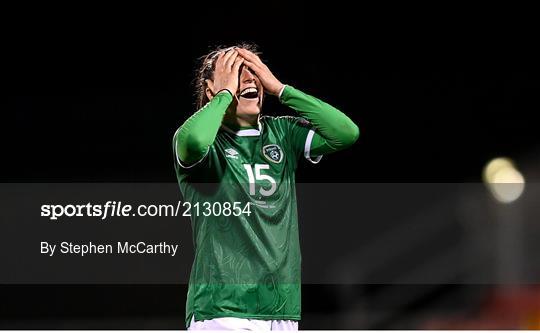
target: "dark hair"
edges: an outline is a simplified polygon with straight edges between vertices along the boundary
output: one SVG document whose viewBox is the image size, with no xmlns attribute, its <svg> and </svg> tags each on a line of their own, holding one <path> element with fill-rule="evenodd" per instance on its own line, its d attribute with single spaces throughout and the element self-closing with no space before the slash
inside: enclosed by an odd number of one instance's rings
<svg viewBox="0 0 540 333">
<path fill-rule="evenodd" d="M 212 80 L 215 68 L 215 61 L 219 53 L 234 47 L 248 50 L 258 55 L 260 54 L 256 45 L 247 43 L 239 43 L 239 44 L 223 47 L 224 46 L 217 47 L 207 54 L 199 58 L 199 63 L 194 84 L 195 88 L 196 104 L 197 109 L 202 108 L 209 100 L 206 95 L 206 90 L 207 86 L 206 81 L 208 79 Z"/>
</svg>

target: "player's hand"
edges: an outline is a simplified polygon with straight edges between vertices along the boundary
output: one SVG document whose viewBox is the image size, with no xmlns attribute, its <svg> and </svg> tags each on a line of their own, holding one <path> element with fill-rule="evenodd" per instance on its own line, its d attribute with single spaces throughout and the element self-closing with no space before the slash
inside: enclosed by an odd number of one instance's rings
<svg viewBox="0 0 540 333">
<path fill-rule="evenodd" d="M 270 70 L 261 60 L 257 55 L 248 50 L 239 48 L 238 51 L 239 55 L 245 59 L 243 63 L 254 72 L 257 76 L 261 82 L 264 88 L 269 94 L 278 96 L 284 85 L 276 78 Z"/>
<path fill-rule="evenodd" d="M 224 89 L 229 90 L 235 98 L 239 85 L 239 69 L 244 60 L 235 48 L 219 54 L 216 61 L 213 80 L 205 80 L 213 95 Z"/>
</svg>

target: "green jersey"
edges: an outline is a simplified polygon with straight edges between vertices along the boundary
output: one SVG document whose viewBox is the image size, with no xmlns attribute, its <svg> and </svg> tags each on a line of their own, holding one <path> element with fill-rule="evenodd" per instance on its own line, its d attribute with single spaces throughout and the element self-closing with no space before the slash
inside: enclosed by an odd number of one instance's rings
<svg viewBox="0 0 540 333">
<path fill-rule="evenodd" d="M 201 162 L 189 168 L 182 168 L 181 160 L 177 162 L 177 172 L 184 199 L 192 204 L 210 202 L 229 203 L 241 209 L 231 214 L 198 214 L 192 210 L 192 224 L 195 247 L 195 258 L 191 273 L 187 303 L 187 322 L 193 314 L 198 321 L 220 317 L 234 317 L 264 319 L 300 319 L 300 254 L 295 186 L 295 174 L 298 158 L 304 155 L 310 129 L 299 117 L 260 117 L 260 128 L 233 130 L 223 126 L 219 131 L 213 144 Z"/>
<path fill-rule="evenodd" d="M 193 315 L 197 321 L 223 317 L 230 317 L 272 320 L 299 320 L 301 310 L 300 253 L 295 185 L 295 173 L 299 159 L 303 157 L 315 163 L 321 158 L 313 156 L 313 148 L 317 149 L 317 154 L 333 151 L 325 138 L 318 134 L 309 122 L 299 117 L 260 117 L 258 127 L 233 129 L 221 124 L 222 113 L 217 115 L 216 137 L 211 137 L 202 158 L 186 166 L 179 151 L 191 152 L 193 148 L 179 146 L 184 141 L 189 141 L 187 134 L 182 140 L 180 132 L 190 130 L 196 134 L 206 127 L 200 126 L 201 118 L 206 122 L 214 121 L 211 112 L 223 112 L 233 99 L 228 92 L 222 92 L 184 124 L 175 135 L 173 142 L 175 153 L 175 166 L 180 187 L 184 200 L 201 209 L 191 210 L 191 217 L 195 255 L 190 278 L 186 309 L 186 323 L 188 327 Z M 291 101 L 293 108 L 304 105 L 307 110 L 316 113 L 315 108 L 321 108 L 341 120 L 342 113 L 322 102 L 291 87 L 287 87 L 283 93 L 282 102 Z M 220 209 L 203 209 L 203 205 L 213 204 L 218 203 Z M 236 209 L 225 211 L 226 204 Z M 350 139 L 345 138 L 343 142 L 349 144 Z M 323 118 L 319 123 L 327 123 Z M 328 128 L 327 132 L 337 132 Z M 343 138 L 338 136 L 336 142 Z"/>
</svg>

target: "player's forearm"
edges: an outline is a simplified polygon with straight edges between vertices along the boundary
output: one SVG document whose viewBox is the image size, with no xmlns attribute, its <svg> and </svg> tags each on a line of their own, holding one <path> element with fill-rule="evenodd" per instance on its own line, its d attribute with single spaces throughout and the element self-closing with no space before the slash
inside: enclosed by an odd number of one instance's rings
<svg viewBox="0 0 540 333">
<path fill-rule="evenodd" d="M 233 99 L 230 93 L 226 91 L 222 91 L 215 96 L 211 101 L 185 121 L 185 122 L 178 130 L 174 138 L 174 143 L 178 157 L 183 163 L 190 164 L 194 163 L 202 159 L 215 139 L 226 111 Z"/>
<path fill-rule="evenodd" d="M 310 121 L 316 131 L 325 141 L 324 145 L 321 144 L 317 153 L 327 153 L 343 149 L 353 144 L 359 138 L 359 128 L 349 117 L 334 107 L 314 97 L 304 93 L 290 86 L 286 86 L 281 94 L 280 99 L 283 103 L 297 111 L 301 116 Z"/>
</svg>

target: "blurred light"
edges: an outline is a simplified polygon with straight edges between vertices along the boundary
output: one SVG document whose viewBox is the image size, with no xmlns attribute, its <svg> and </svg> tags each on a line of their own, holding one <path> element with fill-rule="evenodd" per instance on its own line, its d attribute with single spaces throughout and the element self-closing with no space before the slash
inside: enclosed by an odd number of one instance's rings
<svg viewBox="0 0 540 333">
<path fill-rule="evenodd" d="M 511 203 L 518 199 L 523 193 L 525 185 L 525 181 L 523 176 L 517 169 L 513 161 L 507 158 L 495 158 L 488 163 L 484 169 L 483 174 L 483 180 L 493 196 L 496 200 L 502 203 Z"/>
</svg>

